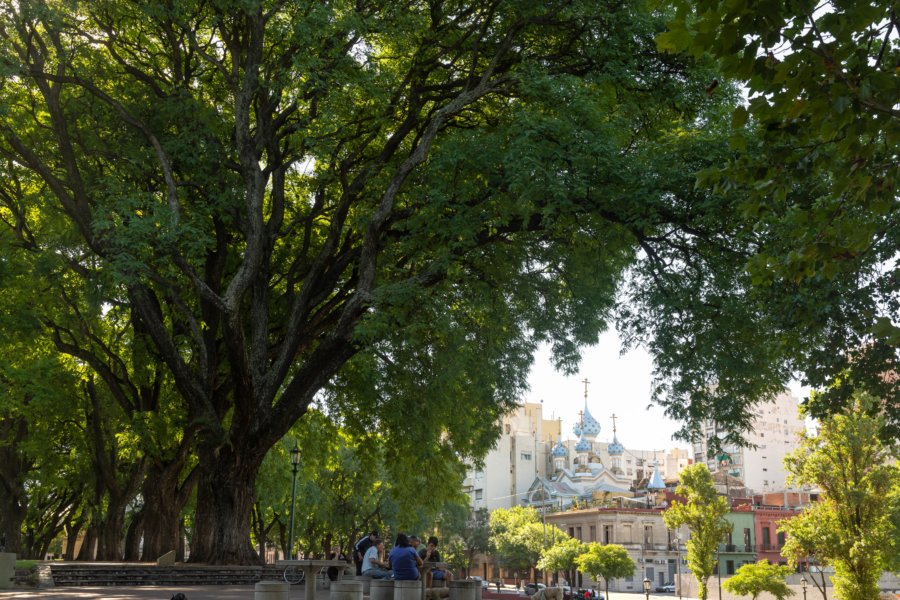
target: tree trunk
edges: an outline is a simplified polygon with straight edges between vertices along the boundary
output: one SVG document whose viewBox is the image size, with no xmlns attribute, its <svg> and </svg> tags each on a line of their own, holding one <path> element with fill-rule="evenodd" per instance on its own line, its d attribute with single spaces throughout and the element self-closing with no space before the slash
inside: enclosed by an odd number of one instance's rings
<svg viewBox="0 0 900 600">
<path fill-rule="evenodd" d="M 22 419 L 2 418 L 0 422 L 0 471 L 0 546 L 4 546 L 6 552 L 21 553 L 23 549 L 21 537 L 22 525 L 27 517 L 28 497 L 23 484 L 33 466 L 24 454 L 20 450 L 20 443 L 28 437 L 27 423 Z"/>
<path fill-rule="evenodd" d="M 122 560 L 123 554 L 125 526 L 125 512 L 127 504 L 132 498 L 125 496 L 119 496 L 109 493 L 106 517 L 98 528 L 98 539 L 97 560 L 118 561 Z"/>
<path fill-rule="evenodd" d="M 90 524 L 86 530 L 84 539 L 76 560 L 81 561 L 91 561 L 95 559 L 96 529 L 96 525 Z"/>
<path fill-rule="evenodd" d="M 177 549 L 179 541 L 181 512 L 188 494 L 182 493 L 179 487 L 179 480 L 184 463 L 180 461 L 160 467 L 155 464 L 149 468 L 142 489 L 142 494 L 145 502 L 144 533 L 144 542 L 142 556 L 142 561 L 154 561 L 167 552 Z"/>
<path fill-rule="evenodd" d="M 77 544 L 79 532 L 81 531 L 82 524 L 80 520 L 71 524 L 67 523 L 65 527 L 67 543 L 66 544 L 66 550 L 64 554 L 64 560 L 69 561 L 75 560 L 75 549 Z"/>
<path fill-rule="evenodd" d="M 144 528 L 143 526 L 144 516 L 147 511 L 147 504 L 140 512 L 135 513 L 128 527 L 125 538 L 124 559 L 128 563 L 140 560 L 140 544 Z"/>
<path fill-rule="evenodd" d="M 198 449 L 199 465 L 196 514 L 189 563 L 249 565 L 262 564 L 262 560 L 252 546 L 249 535 L 255 494 L 255 482 L 265 451 L 242 444 L 235 443 L 228 446 L 220 446 L 214 450 L 202 443 Z"/>
<path fill-rule="evenodd" d="M 27 512 L 26 497 L 23 490 L 10 490 L 0 483 L 0 543 L 4 552 L 21 553 L 21 531 Z"/>
</svg>

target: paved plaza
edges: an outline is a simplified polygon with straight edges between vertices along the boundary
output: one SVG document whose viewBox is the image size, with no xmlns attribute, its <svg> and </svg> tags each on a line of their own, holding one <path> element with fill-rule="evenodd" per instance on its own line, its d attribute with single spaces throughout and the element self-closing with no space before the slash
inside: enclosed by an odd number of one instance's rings
<svg viewBox="0 0 900 600">
<path fill-rule="evenodd" d="M 23 588 L 0 591 L 0 600 L 35 600 L 39 599 L 56 600 L 169 600 L 174 593 L 179 592 L 186 594 L 187 600 L 254 600 L 254 588 L 251 584 L 239 586 L 186 586 L 178 588 L 171 586 L 99 587 L 65 587 L 45 589 Z M 611 592 L 608 600 L 640 600 L 644 598 L 644 594 Z M 292 586 L 290 600 L 304 600 L 304 591 L 302 586 Z M 652 600 L 671 600 L 678 597 L 671 594 L 652 594 L 648 597 Z M 509 593 L 509 600 L 525 600 L 526 596 Z"/>
</svg>

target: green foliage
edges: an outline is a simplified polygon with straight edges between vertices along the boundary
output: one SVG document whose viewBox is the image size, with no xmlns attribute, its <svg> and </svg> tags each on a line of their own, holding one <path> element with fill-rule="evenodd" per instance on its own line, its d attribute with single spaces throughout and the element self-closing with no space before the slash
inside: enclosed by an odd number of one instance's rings
<svg viewBox="0 0 900 600">
<path fill-rule="evenodd" d="M 686 544 L 688 566 L 697 580 L 699 597 L 704 600 L 708 597 L 707 579 L 713 574 L 715 565 L 715 551 L 732 526 L 724 517 L 729 511 L 728 501 L 716 492 L 711 474 L 704 463 L 697 463 L 686 468 L 679 473 L 680 482 L 676 492 L 684 501 L 676 499 L 663 514 L 666 527 L 673 530 L 686 525 L 690 531 L 690 537 Z"/>
<path fill-rule="evenodd" d="M 766 560 L 761 560 L 755 563 L 749 563 L 741 566 L 732 577 L 728 578 L 722 585 L 725 590 L 735 595 L 750 596 L 755 600 L 762 593 L 769 593 L 777 600 L 783 600 L 795 594 L 785 583 L 785 577 L 793 573 L 792 567 L 771 564 Z"/>
<path fill-rule="evenodd" d="M 623 546 L 612 544 L 601 545 L 595 541 L 587 545 L 586 551 L 577 557 L 576 562 L 581 571 L 591 576 L 595 580 L 599 580 L 602 576 L 604 580 L 608 597 L 609 581 L 613 579 L 633 576 L 636 569 L 635 564 Z"/>
<path fill-rule="evenodd" d="M 491 535 L 490 540 L 491 551 L 502 566 L 521 571 L 529 569 L 537 564 L 540 558 L 543 547 L 543 529 L 538 512 L 534 508 L 517 506 L 509 509 L 497 509 L 490 513 L 489 523 Z"/>
<path fill-rule="evenodd" d="M 568 571 L 576 568 L 576 560 L 585 550 L 585 546 L 580 540 L 569 537 L 570 536 L 555 526 L 547 525 L 558 531 L 553 532 L 552 539 L 557 541 L 542 552 L 541 557 L 537 565 L 540 570 L 549 572 Z"/>
<path fill-rule="evenodd" d="M 804 436 L 799 449 L 784 460 L 793 482 L 800 485 L 813 485 L 821 490 L 822 496 L 818 504 L 808 508 L 799 517 L 784 522 L 782 528 L 788 535 L 785 553 L 796 562 L 806 551 L 835 568 L 834 586 L 836 594 L 849 600 L 859 600 L 876 597 L 878 593 L 878 580 L 883 570 L 895 564 L 900 542 L 900 532 L 897 528 L 897 496 L 900 491 L 900 470 L 898 466 L 896 445 L 886 445 L 877 437 L 883 426 L 883 418 L 872 417 L 872 404 L 882 404 L 877 400 L 861 392 L 843 413 L 823 420 L 815 436 Z"/>
<path fill-rule="evenodd" d="M 449 538 L 455 544 L 452 550 L 454 555 L 459 555 L 454 564 L 465 565 L 464 568 L 468 570 L 476 554 L 487 554 L 489 550 L 490 532 L 487 509 L 477 509 L 472 511 L 467 499 L 461 503 L 447 503 L 441 513 L 443 519 L 442 528 L 445 538 Z M 445 549 L 449 560 L 451 547 Z"/>
<path fill-rule="evenodd" d="M 738 190 L 743 198 L 735 208 L 738 226 L 755 238 L 745 258 L 759 320 L 767 319 L 780 331 L 784 354 L 814 387 L 829 388 L 807 407 L 816 418 L 841 412 L 857 389 L 865 389 L 887 401 L 884 439 L 896 439 L 900 430 L 900 381 L 881 375 L 896 369 L 898 343 L 898 268 L 894 258 L 898 253 L 897 148 L 900 143 L 900 114 L 897 110 L 900 86 L 895 70 L 900 58 L 895 3 L 890 0 L 867 2 L 823 2 L 757 3 L 740 0 L 677 1 L 668 30 L 656 38 L 661 49 L 714 58 L 725 75 L 738 81 L 748 92 L 747 104 L 735 108 L 731 120 L 733 157 L 702 172 L 697 185 L 725 194 Z M 709 95 L 718 94 L 711 83 Z"/>
</svg>

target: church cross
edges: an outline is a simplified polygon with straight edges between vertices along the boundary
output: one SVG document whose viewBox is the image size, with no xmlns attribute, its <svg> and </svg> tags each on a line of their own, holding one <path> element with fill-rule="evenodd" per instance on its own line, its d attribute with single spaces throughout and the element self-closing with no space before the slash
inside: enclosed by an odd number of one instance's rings
<svg viewBox="0 0 900 600">
<path fill-rule="evenodd" d="M 588 384 L 590 383 L 586 377 L 583 381 L 585 388 L 584 394 L 585 400 L 586 401 L 587 401 L 588 391 Z"/>
<path fill-rule="evenodd" d="M 611 417 L 611 418 L 613 422 L 613 432 L 615 435 L 616 431 L 616 420 L 617 418 L 615 414 L 613 413 Z"/>
</svg>

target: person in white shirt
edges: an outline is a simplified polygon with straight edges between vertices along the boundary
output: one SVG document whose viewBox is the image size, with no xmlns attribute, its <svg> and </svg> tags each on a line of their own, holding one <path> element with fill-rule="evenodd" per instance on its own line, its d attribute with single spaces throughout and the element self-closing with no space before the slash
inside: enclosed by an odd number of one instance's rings
<svg viewBox="0 0 900 600">
<path fill-rule="evenodd" d="M 388 579 L 392 576 L 389 567 L 389 563 L 383 560 L 384 545 L 382 540 L 378 539 L 373 546 L 368 549 L 363 557 L 362 566 L 362 575 L 370 577 L 374 579 Z"/>
</svg>

